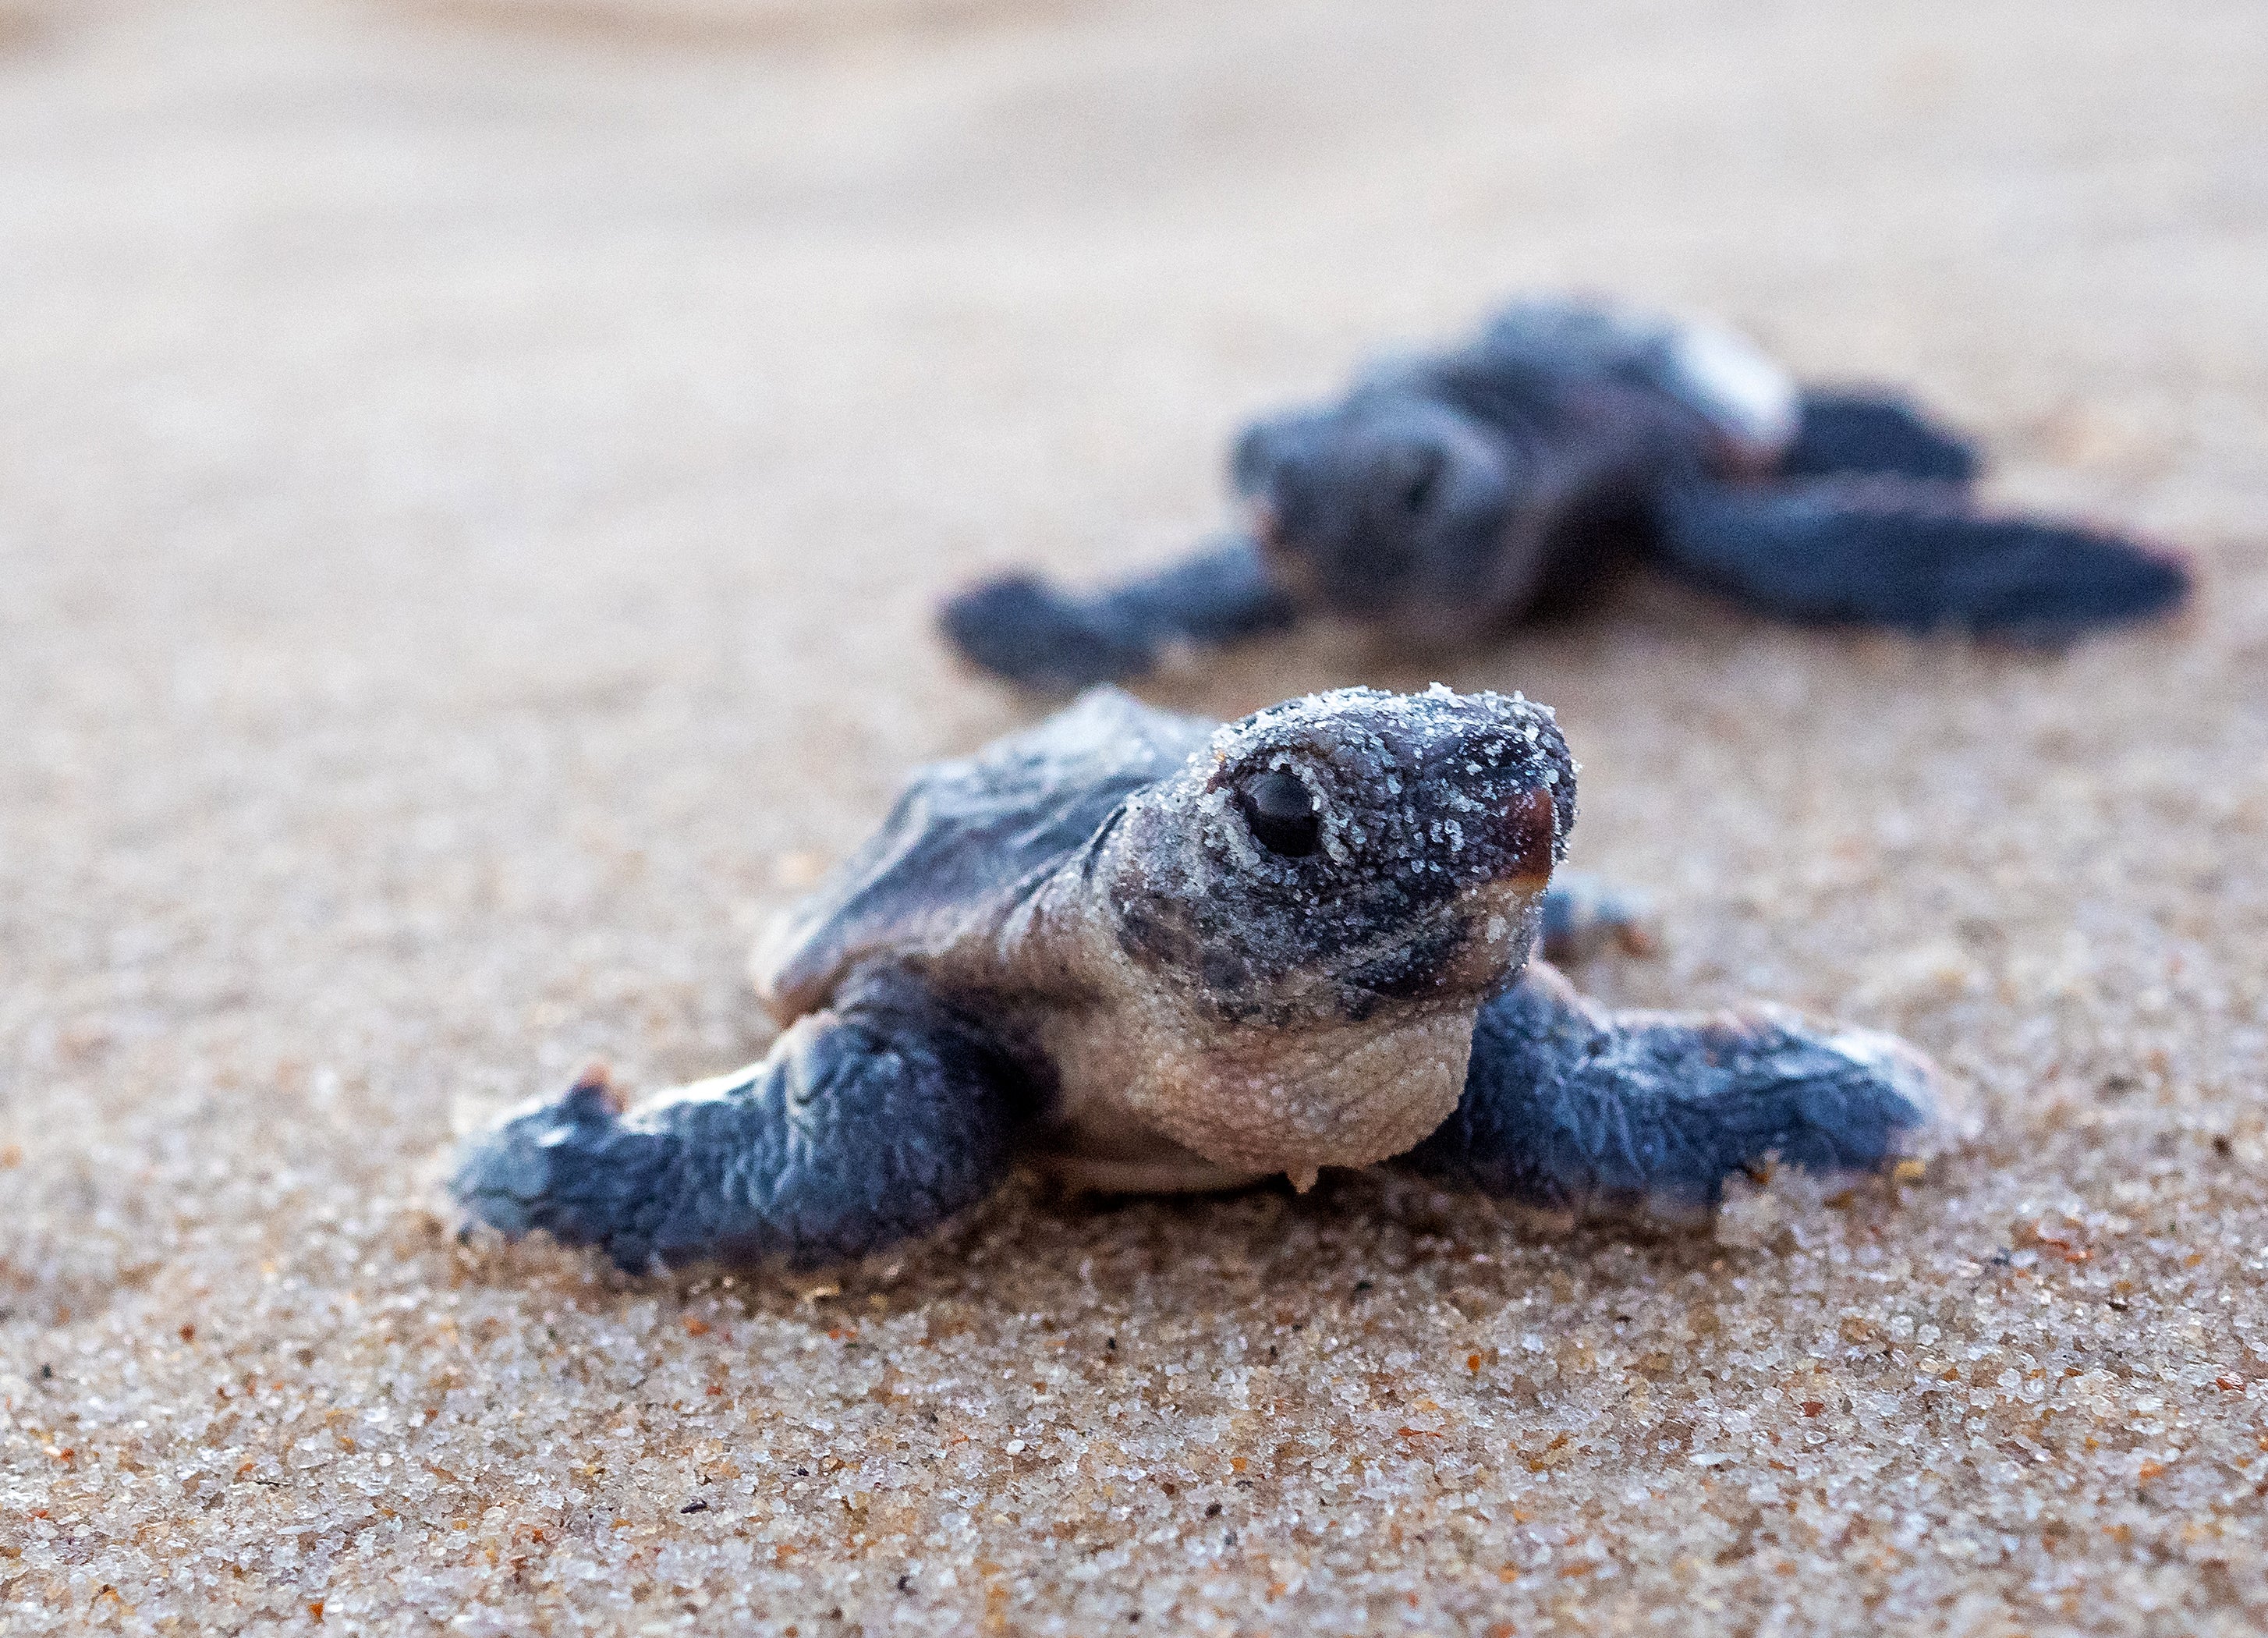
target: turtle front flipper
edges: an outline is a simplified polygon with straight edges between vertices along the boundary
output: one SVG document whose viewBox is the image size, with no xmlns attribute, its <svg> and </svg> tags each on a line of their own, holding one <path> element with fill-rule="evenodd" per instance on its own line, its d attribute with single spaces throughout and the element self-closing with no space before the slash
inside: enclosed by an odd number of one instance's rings
<svg viewBox="0 0 2268 1638">
<path fill-rule="evenodd" d="M 1288 625 L 1295 616 L 1292 601 L 1270 578 L 1256 543 L 1238 538 L 1123 584 L 1085 597 L 1072 596 L 1031 575 L 1012 575 L 979 586 L 952 598 L 939 613 L 939 627 L 955 651 L 972 666 L 1025 688 L 1045 692 L 1067 692 L 1098 683 L 1126 681 L 1147 675 L 1177 647 L 1196 650 L 1221 646 Z"/>
<path fill-rule="evenodd" d="M 1977 477 L 1984 463 L 1976 441 L 1930 417 L 1904 395 L 1887 389 L 1806 387 L 1799 397 L 1794 435 L 1778 468 L 1781 476 L 1793 478 L 1870 475 L 1962 484 Z"/>
<path fill-rule="evenodd" d="M 1818 1173 L 1879 1171 L 1906 1155 L 1935 1117 L 1934 1072 L 1913 1050 L 1874 1031 L 1826 1029 L 1778 1008 L 1714 1015 L 1609 1011 L 1580 996 L 1556 970 L 1534 963 L 1517 985 L 1480 1012 L 1463 1097 L 1449 1119 L 1404 1159 L 1418 1171 L 1470 1181 L 1491 1193 L 1576 1216 L 1646 1215 L 1683 1221 L 1714 1209 L 1731 1175 L 1771 1160 Z"/>
<path fill-rule="evenodd" d="M 887 970 L 855 977 L 831 1009 L 800 1019 L 749 1069 L 683 1088 L 625 1116 L 600 1077 L 587 1078 L 560 1099 L 509 1118 L 467 1146 L 450 1187 L 468 1214 L 512 1237 L 541 1228 L 565 1244 L 596 1245 L 630 1273 L 703 1260 L 745 1263 L 776 1257 L 803 1265 L 862 1253 L 923 1232 L 989 1194 L 1007 1170 L 1020 1077 L 994 1044 L 909 977 Z"/>
<path fill-rule="evenodd" d="M 1790 620 L 1881 626 L 1918 632 L 1947 628 L 2016 642 L 2053 645 L 2093 629 L 2169 613 L 2185 600 L 2191 579 L 2183 560 L 2170 552 L 2097 529 L 2055 520 L 1979 511 L 1958 487 L 1892 479 L 1828 479 L 1753 485 L 1690 482 L 1669 490 L 1657 506 L 1658 550 L 1669 567 L 1753 609 Z"/>
</svg>

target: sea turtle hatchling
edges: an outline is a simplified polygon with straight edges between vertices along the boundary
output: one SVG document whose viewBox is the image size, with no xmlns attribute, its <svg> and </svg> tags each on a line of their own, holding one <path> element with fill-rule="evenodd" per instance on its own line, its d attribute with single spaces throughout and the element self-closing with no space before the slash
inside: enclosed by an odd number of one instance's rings
<svg viewBox="0 0 2268 1638">
<path fill-rule="evenodd" d="M 1806 387 L 1745 340 L 1718 328 L 1585 300 L 1529 300 L 1505 309 L 1469 343 L 1366 371 L 1336 402 L 1263 417 L 1242 432 L 1229 465 L 1245 528 L 1195 556 L 1112 588 L 1071 594 L 1022 573 L 973 588 L 946 605 L 940 625 L 954 648 L 974 665 L 1028 687 L 1056 690 L 1138 675 L 1173 654 L 1236 642 L 1310 615 L 1336 616 L 1403 647 L 1427 651 L 1473 642 L 1524 616 L 1572 602 L 1616 561 L 1633 556 L 1776 617 L 2052 642 L 2176 607 L 2190 584 L 2181 560 L 2154 547 L 2076 523 L 1979 507 L 1967 490 L 1978 463 L 1972 446 L 1891 392 Z"/>
<path fill-rule="evenodd" d="M 1107 688 L 975 755 L 917 772 L 877 833 L 773 929 L 754 962 L 758 992 L 786 1029 L 762 1061 L 626 1112 L 600 1074 L 500 1122 L 464 1151 L 452 1186 L 471 1214 L 511 1236 L 540 1228 L 637 1270 L 703 1258 L 812 1261 L 861 1252 L 924 1230 L 988 1194 L 1020 1155 L 1079 1188 L 1116 1192 L 1216 1189 L 1282 1174 L 1304 1189 L 1322 1168 L 1400 1162 L 1528 1203 L 1576 1214 L 1706 1212 L 1730 1174 L 1772 1157 L 1810 1170 L 1873 1170 L 1902 1155 L 1932 1116 L 1933 1073 L 1888 1036 L 1820 1026 L 1774 1008 L 1707 1015 L 1603 1010 L 1539 959 L 1625 923 L 1612 896 L 1550 889 L 1575 815 L 1575 769 L 1550 710 L 1515 697 L 1435 689 L 1413 696 L 1351 688 L 1287 702 L 1225 727 L 1160 711 Z"/>
</svg>

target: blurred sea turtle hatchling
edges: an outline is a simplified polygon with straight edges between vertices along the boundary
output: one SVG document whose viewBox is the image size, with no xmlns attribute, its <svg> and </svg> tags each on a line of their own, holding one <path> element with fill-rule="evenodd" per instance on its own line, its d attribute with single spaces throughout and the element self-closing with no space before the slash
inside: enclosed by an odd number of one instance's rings
<svg viewBox="0 0 2268 1638">
<path fill-rule="evenodd" d="M 1618 562 L 1636 557 L 1761 613 L 1788 621 L 1958 632 L 2025 644 L 2058 644 L 2098 627 L 2150 618 L 2181 604 L 2190 579 L 2179 556 L 2100 528 L 1980 505 L 1969 487 L 1980 464 L 1973 445 L 1891 391 L 1806 387 L 1745 340 L 1716 327 L 1587 300 L 1518 302 L 1459 347 L 1380 363 L 1334 402 L 1264 417 L 1242 432 L 1229 464 L 1244 528 L 1187 559 L 1101 592 L 1069 594 L 1028 574 L 1012 574 L 959 594 L 939 616 L 945 637 L 969 663 L 1021 685 L 1050 691 L 1139 676 L 1176 658 L 1243 640 L 1310 616 L 1335 616 L 1419 653 L 1468 645 L 1578 600 Z"/>
</svg>

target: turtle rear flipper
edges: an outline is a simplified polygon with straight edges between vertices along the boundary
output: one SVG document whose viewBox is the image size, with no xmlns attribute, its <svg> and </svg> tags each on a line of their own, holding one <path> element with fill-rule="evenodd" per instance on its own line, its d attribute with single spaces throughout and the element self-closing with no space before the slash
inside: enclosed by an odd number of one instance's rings
<svg viewBox="0 0 2268 1638">
<path fill-rule="evenodd" d="M 1688 483 L 1666 494 L 1657 508 L 1657 548 L 1664 562 L 1682 574 L 1761 611 L 1796 621 L 1876 625 L 1918 632 L 1948 628 L 2018 642 L 2054 645 L 2093 629 L 2167 614 L 2185 601 L 2191 580 L 2185 564 L 2169 552 L 2103 531 L 2053 520 L 1980 511 L 1955 487 L 1889 479 L 1827 480 L 1756 485 Z"/>
<path fill-rule="evenodd" d="M 1015 1073 L 988 1040 L 903 974 L 886 973 L 850 984 L 835 1008 L 801 1019 L 750 1069 L 687 1088 L 624 1118 L 601 1081 L 587 1079 L 559 1100 L 506 1120 L 468 1146 L 450 1187 L 468 1213 L 512 1237 L 541 1228 L 565 1244 L 599 1246 L 629 1273 L 698 1261 L 752 1262 L 777 1256 L 799 1265 L 857 1255 L 923 1232 L 989 1194 L 1005 1172 L 1018 1103 Z"/>
<path fill-rule="evenodd" d="M 1460 1178 L 1526 1205 L 1585 1216 L 1646 1215 L 1683 1221 L 1714 1209 L 1730 1177 L 1772 1160 L 1810 1172 L 1880 1171 L 1907 1155 L 1935 1116 L 1934 1074 L 1923 1059 L 1889 1037 L 1861 1030 L 1826 1032 L 1781 1009 L 1712 1015 L 1609 1012 L 1580 996 L 1556 970 L 1534 963 L 1518 985 L 1480 1012 L 1464 1093 L 1454 1115 L 1406 1157 L 1406 1164 L 1432 1175 Z"/>
<path fill-rule="evenodd" d="M 1255 542 L 1233 539 L 1109 589 L 1082 597 L 1069 594 L 1029 574 L 1010 576 L 974 587 L 950 599 L 939 615 L 940 630 L 961 657 L 978 668 L 1037 692 L 1067 692 L 1094 684 L 1129 681 L 1149 674 L 1175 648 L 1203 649 L 1220 646 L 1286 626 L 1295 615 L 1291 599 L 1271 581 Z"/>
<path fill-rule="evenodd" d="M 1800 395 L 1794 438 L 1779 462 L 1780 476 L 1793 478 L 1870 475 L 1965 484 L 1978 476 L 1984 462 L 1975 441 L 1931 417 L 1903 395 L 1885 389 L 1810 387 Z"/>
</svg>

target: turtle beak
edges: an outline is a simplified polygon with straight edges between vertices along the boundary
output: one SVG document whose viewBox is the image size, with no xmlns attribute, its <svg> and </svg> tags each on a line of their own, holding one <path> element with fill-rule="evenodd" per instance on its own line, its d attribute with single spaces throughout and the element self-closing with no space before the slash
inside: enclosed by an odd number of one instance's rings
<svg viewBox="0 0 2268 1638">
<path fill-rule="evenodd" d="M 1509 864 L 1503 876 L 1509 880 L 1547 880 L 1552 872 L 1556 852 L 1558 808 L 1551 790 L 1538 786 L 1518 793 L 1499 810 L 1498 820 Z"/>
<path fill-rule="evenodd" d="M 1316 590 L 1315 577 L 1309 561 L 1287 546 L 1279 507 L 1264 492 L 1245 497 L 1239 506 L 1241 525 L 1256 549 L 1270 579 L 1300 602 L 1312 602 Z"/>
<path fill-rule="evenodd" d="M 1263 553 L 1273 555 L 1282 550 L 1280 513 L 1271 499 L 1263 493 L 1244 498 L 1239 507 L 1242 525 Z"/>
</svg>

